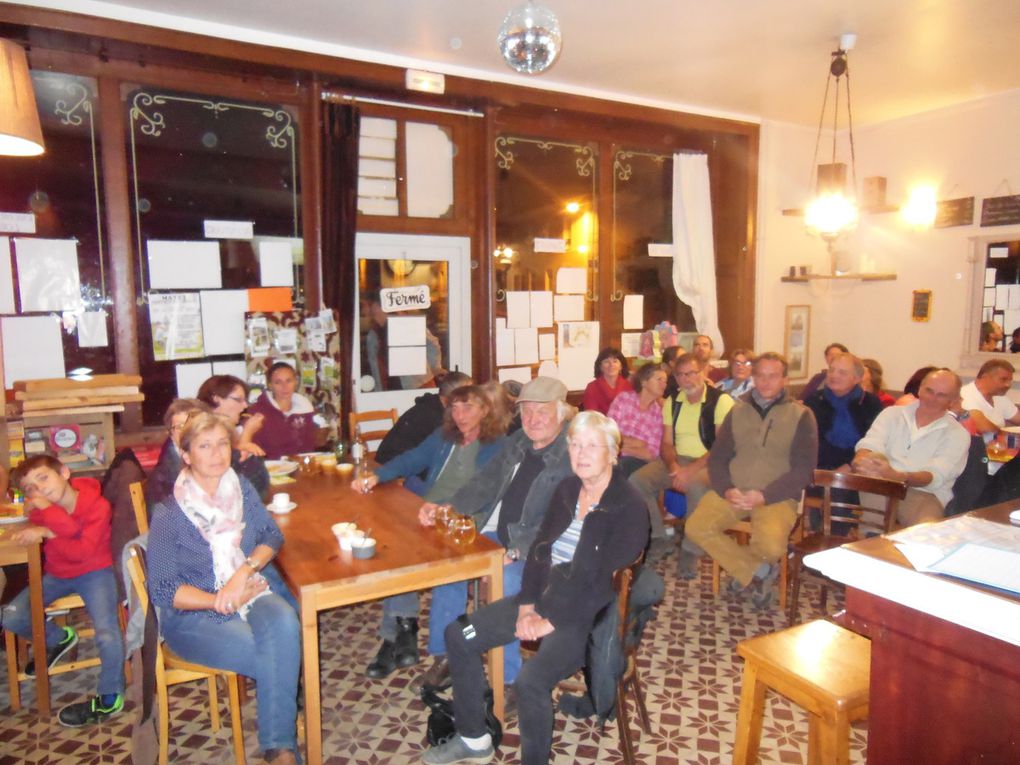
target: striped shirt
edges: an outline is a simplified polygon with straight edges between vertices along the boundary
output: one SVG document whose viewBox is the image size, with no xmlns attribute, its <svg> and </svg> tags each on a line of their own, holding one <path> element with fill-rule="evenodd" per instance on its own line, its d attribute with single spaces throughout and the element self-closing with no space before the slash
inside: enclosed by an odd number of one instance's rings
<svg viewBox="0 0 1020 765">
<path fill-rule="evenodd" d="M 570 524 L 553 543 L 551 550 L 551 559 L 552 565 L 571 562 L 575 554 L 579 540 L 584 519 L 578 518 L 580 507 L 576 504 L 574 517 Z"/>
</svg>

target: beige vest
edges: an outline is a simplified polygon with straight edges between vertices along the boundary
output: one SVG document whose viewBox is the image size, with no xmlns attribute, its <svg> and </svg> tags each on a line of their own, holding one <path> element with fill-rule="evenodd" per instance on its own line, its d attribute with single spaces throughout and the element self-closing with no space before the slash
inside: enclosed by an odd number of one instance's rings
<svg viewBox="0 0 1020 765">
<path fill-rule="evenodd" d="M 802 404 L 787 397 L 784 401 L 772 406 L 764 420 L 751 404 L 738 400 L 730 414 L 736 453 L 730 464 L 730 474 L 735 486 L 742 491 L 755 489 L 760 490 L 790 470 L 790 452 L 800 420 L 805 410 Z"/>
</svg>

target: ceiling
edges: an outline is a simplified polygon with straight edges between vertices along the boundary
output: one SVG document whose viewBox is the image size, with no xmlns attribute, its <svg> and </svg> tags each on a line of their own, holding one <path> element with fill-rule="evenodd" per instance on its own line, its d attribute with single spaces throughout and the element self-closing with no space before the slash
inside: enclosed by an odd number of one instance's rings
<svg viewBox="0 0 1020 765">
<path fill-rule="evenodd" d="M 850 56 L 855 126 L 875 123 L 1020 88 L 1020 58 L 1015 47 L 1020 35 L 1020 2 L 1013 0 L 631 0 L 539 0 L 559 16 L 563 37 L 562 58 L 542 76 L 517 75 L 502 63 L 494 41 L 504 15 L 524 0 L 300 0 L 284 3 L 274 0 L 126 0 L 117 4 L 87 0 L 42 0 L 23 4 L 83 13 L 314 52 L 718 115 L 817 124 L 830 54 L 843 32 L 857 32 L 858 41 Z"/>
</svg>

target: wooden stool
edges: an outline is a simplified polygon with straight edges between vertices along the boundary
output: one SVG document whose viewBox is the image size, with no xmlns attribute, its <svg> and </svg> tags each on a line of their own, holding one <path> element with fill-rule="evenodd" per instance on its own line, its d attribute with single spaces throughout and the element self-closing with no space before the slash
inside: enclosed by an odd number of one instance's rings
<svg viewBox="0 0 1020 765">
<path fill-rule="evenodd" d="M 809 715 L 809 735 L 808 762 L 817 765 L 833 763 L 843 765 L 849 763 L 849 727 L 851 722 L 868 718 L 871 641 L 825 620 L 816 620 L 795 627 L 740 642 L 736 651 L 745 661 L 733 761 L 734 765 L 753 765 L 757 762 L 764 712 L 765 691 L 769 688 L 785 696 L 805 709 Z"/>
</svg>

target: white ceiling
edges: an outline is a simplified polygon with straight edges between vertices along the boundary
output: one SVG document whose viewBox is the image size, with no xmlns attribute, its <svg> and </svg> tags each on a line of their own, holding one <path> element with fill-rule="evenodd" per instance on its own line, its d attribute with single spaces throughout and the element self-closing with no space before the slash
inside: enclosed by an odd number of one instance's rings
<svg viewBox="0 0 1020 765">
<path fill-rule="evenodd" d="M 811 125 L 817 123 L 830 54 L 843 32 L 857 32 L 858 42 L 850 57 L 855 126 L 878 122 L 1020 88 L 1020 0 L 586 0 L 539 0 L 559 16 L 564 38 L 561 59 L 541 76 L 517 75 L 503 64 L 494 41 L 504 15 L 524 0 L 175 0 L 126 0 L 117 4 L 87 0 L 43 0 L 24 4 L 78 12 L 278 46 L 565 91 L 752 119 L 771 119 Z"/>
</svg>

